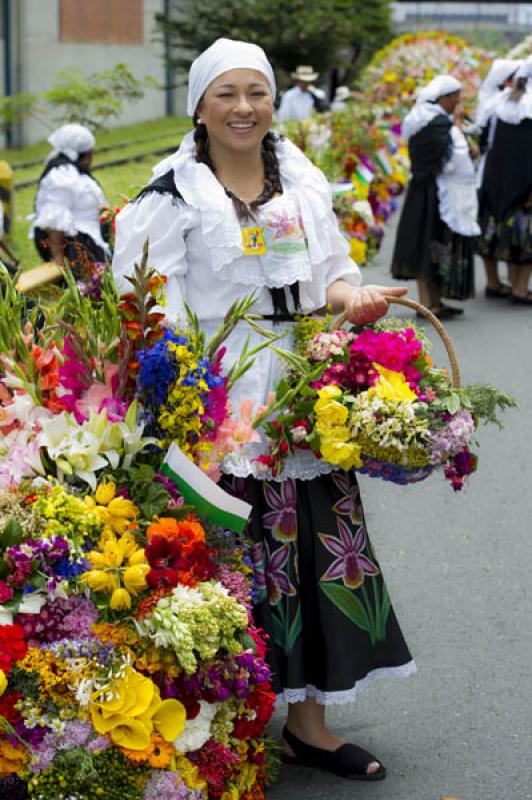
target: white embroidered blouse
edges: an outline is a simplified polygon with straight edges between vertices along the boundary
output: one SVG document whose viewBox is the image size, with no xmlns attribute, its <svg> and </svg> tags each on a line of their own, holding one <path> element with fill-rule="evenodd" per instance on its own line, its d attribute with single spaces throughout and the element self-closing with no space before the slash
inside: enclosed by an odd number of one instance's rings
<svg viewBox="0 0 532 800">
<path fill-rule="evenodd" d="M 108 204 L 103 191 L 97 182 L 89 175 L 78 172 L 74 165 L 64 164 L 51 169 L 41 182 L 36 197 L 36 211 L 30 233 L 31 238 L 36 227 L 46 230 L 57 230 L 72 236 L 80 232 L 87 234 L 106 252 L 110 252 L 108 246 L 102 239 L 99 220 L 101 207 Z"/>
<path fill-rule="evenodd" d="M 258 240 L 248 242 L 248 250 L 257 247 L 257 254 L 244 254 L 243 231 L 232 202 L 208 167 L 195 161 L 193 139 L 190 133 L 184 140 L 177 154 L 161 162 L 154 170 L 155 178 L 173 169 L 175 183 L 184 200 L 175 199 L 169 194 L 148 193 L 137 202 L 127 205 L 118 215 L 113 269 L 120 292 L 128 291 L 130 286 L 126 279 L 141 256 L 143 244 L 149 238 L 149 263 L 167 277 L 167 316 L 173 323 L 183 316 L 183 301 L 191 305 L 208 337 L 213 333 L 234 301 L 255 290 L 258 296 L 252 311 L 266 315 L 273 313 L 270 288 L 287 286 L 299 281 L 301 312 L 310 313 L 326 305 L 326 289 L 337 280 L 343 279 L 355 286 L 360 284 L 360 272 L 349 256 L 349 247 L 340 232 L 333 212 L 329 187 L 322 173 L 290 142 L 282 139 L 277 146 L 283 194 L 262 205 L 254 220 L 244 225 L 260 231 Z M 237 414 L 241 399 L 251 400 L 258 405 L 265 404 L 281 374 L 282 366 L 277 355 L 269 348 L 257 354 L 254 365 L 233 388 L 230 399 Z M 224 464 L 223 471 L 240 476 L 268 477 L 253 459 L 267 451 L 265 442 L 249 445 Z M 278 480 L 294 477 L 310 479 L 333 469 L 308 451 L 301 451 L 288 461 Z M 263 338 L 241 322 L 225 342 L 227 353 L 224 359 L 228 368 L 238 357 L 248 336 L 252 347 Z M 290 350 L 293 322 L 264 322 L 263 326 L 286 334 L 278 345 Z M 289 311 L 295 310 L 290 292 L 285 290 Z"/>
</svg>

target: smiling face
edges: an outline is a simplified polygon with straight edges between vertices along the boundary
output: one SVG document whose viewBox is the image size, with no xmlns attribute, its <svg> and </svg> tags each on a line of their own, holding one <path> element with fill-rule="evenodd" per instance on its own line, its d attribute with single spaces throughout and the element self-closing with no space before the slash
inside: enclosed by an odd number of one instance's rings
<svg viewBox="0 0 532 800">
<path fill-rule="evenodd" d="M 206 126 L 211 145 L 220 148 L 243 152 L 259 148 L 264 137 L 271 126 L 273 115 L 273 103 L 272 94 L 266 77 L 259 71 L 248 69 L 234 69 L 220 75 L 210 84 L 197 108 L 197 115 Z"/>
</svg>

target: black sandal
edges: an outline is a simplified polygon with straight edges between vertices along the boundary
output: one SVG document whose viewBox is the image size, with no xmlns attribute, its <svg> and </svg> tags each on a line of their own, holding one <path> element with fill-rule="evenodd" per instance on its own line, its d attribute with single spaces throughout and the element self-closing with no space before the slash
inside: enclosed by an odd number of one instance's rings
<svg viewBox="0 0 532 800">
<path fill-rule="evenodd" d="M 377 781 L 386 778 L 386 768 L 369 752 L 353 744 L 347 743 L 340 746 L 336 751 L 329 751 L 306 744 L 289 731 L 286 725 L 283 730 L 283 738 L 296 755 L 292 756 L 284 753 L 282 759 L 284 763 L 295 765 L 319 768 L 349 779 L 364 781 Z M 371 762 L 376 762 L 380 764 L 379 769 L 371 774 L 366 771 Z"/>
<path fill-rule="evenodd" d="M 511 294 L 511 287 L 508 285 L 500 282 L 496 288 L 486 286 L 485 291 L 485 297 L 491 299 L 504 298 L 508 298 Z"/>
</svg>

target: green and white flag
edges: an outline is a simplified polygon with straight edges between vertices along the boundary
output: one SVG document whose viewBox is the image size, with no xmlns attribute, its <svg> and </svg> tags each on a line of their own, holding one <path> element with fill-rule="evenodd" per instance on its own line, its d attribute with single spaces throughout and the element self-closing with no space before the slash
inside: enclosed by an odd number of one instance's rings
<svg viewBox="0 0 532 800">
<path fill-rule="evenodd" d="M 374 175 L 372 171 L 362 163 L 360 163 L 356 166 L 354 174 L 357 180 L 364 185 L 369 185 L 373 180 Z"/>
<path fill-rule="evenodd" d="M 175 483 L 187 504 L 193 505 L 198 516 L 206 518 L 212 523 L 239 533 L 243 532 L 252 509 L 251 505 L 231 495 L 223 490 L 185 455 L 176 444 L 172 443 L 164 460 L 161 470 L 167 477 Z"/>
<path fill-rule="evenodd" d="M 374 157 L 380 167 L 385 175 L 388 176 L 393 173 L 393 167 L 390 161 L 387 153 L 385 149 L 381 147 L 377 152 Z"/>
</svg>

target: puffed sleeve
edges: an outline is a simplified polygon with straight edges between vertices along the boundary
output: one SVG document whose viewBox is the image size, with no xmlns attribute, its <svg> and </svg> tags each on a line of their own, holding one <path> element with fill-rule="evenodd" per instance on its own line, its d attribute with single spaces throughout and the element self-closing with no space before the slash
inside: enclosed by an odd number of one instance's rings
<svg viewBox="0 0 532 800">
<path fill-rule="evenodd" d="M 120 293 L 131 291 L 131 285 L 126 278 L 132 274 L 134 263 L 140 263 L 145 242 L 148 241 L 148 264 L 167 278 L 166 288 L 167 314 L 172 320 L 183 314 L 184 288 L 183 279 L 187 271 L 186 242 L 186 234 L 193 224 L 194 212 L 186 204 L 170 195 L 151 192 L 140 199 L 127 205 L 121 210 L 116 219 L 116 238 L 112 266 L 115 280 Z"/>
<path fill-rule="evenodd" d="M 325 274 L 324 277 L 326 289 L 336 281 L 342 279 L 354 286 L 360 286 L 362 282 L 360 269 L 350 256 L 350 248 L 348 243 L 341 233 L 339 227 L 337 219 L 332 209 L 329 213 L 326 228 L 330 241 L 330 254 L 324 265 Z"/>
<path fill-rule="evenodd" d="M 73 211 L 75 200 L 76 192 L 80 190 L 79 174 L 75 167 L 68 165 L 63 165 L 50 170 L 41 182 L 36 199 L 36 214 L 33 225 L 44 230 L 58 230 L 67 235 L 74 235 L 78 232 L 74 222 Z"/>
</svg>

